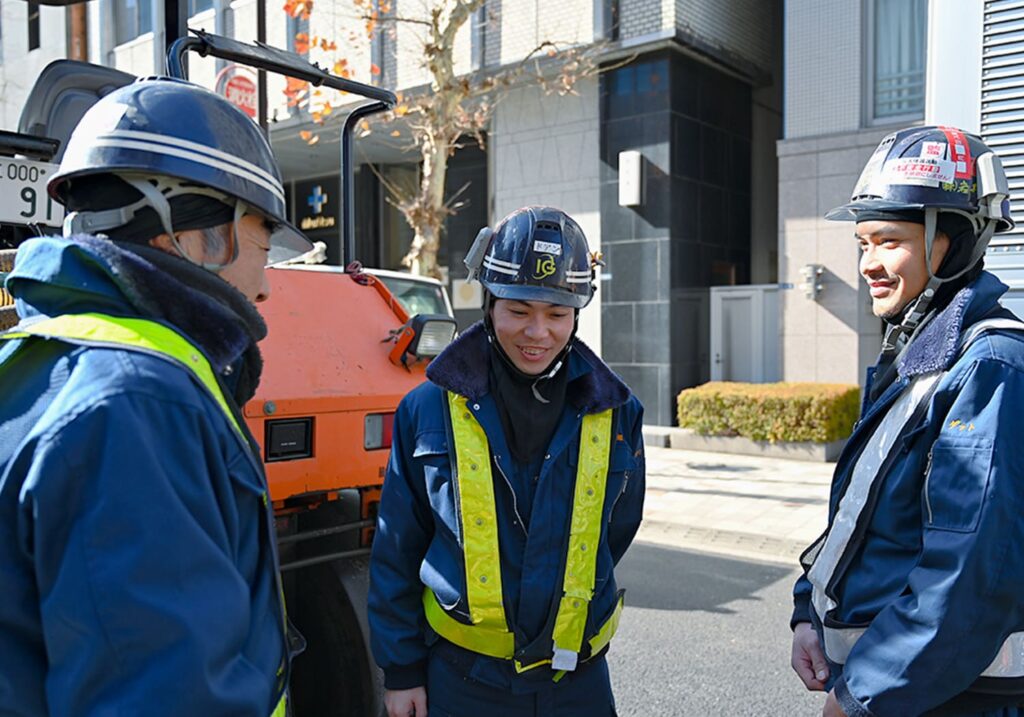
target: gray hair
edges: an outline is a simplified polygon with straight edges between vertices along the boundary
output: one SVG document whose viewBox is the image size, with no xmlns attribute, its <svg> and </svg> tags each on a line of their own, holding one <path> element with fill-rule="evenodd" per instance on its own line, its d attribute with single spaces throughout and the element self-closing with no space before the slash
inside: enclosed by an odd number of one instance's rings
<svg viewBox="0 0 1024 717">
<path fill-rule="evenodd" d="M 207 256 L 221 256 L 226 252 L 232 241 L 232 232 L 233 222 L 228 222 L 217 226 L 204 228 L 200 230 L 202 234 L 203 238 L 205 252 Z"/>
</svg>

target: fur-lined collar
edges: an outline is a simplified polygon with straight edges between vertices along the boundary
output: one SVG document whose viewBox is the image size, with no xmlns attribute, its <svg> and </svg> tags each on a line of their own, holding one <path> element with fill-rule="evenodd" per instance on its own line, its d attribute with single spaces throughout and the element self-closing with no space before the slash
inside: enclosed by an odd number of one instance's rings
<svg viewBox="0 0 1024 717">
<path fill-rule="evenodd" d="M 489 392 L 487 352 L 491 350 L 483 323 L 477 322 L 464 332 L 427 366 L 427 378 L 440 387 L 473 400 L 478 399 Z M 630 398 L 630 390 L 616 374 L 578 338 L 574 342 L 567 368 L 570 372 L 566 396 L 571 404 L 587 413 L 594 413 L 621 406 Z"/>
<path fill-rule="evenodd" d="M 999 306 L 998 299 L 1008 288 L 994 276 L 984 271 L 979 278 L 958 292 L 949 304 L 930 321 L 913 341 L 898 364 L 898 373 L 901 378 L 909 378 L 950 368 L 958 356 L 960 339 L 964 328 L 983 318 Z"/>
</svg>

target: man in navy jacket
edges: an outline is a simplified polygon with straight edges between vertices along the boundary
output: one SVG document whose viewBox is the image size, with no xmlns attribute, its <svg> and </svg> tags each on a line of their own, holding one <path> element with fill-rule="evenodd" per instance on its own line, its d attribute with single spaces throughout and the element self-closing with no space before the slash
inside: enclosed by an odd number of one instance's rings
<svg viewBox="0 0 1024 717">
<path fill-rule="evenodd" d="M 998 301 L 1007 288 L 981 266 L 992 233 L 1011 229 L 1006 178 L 998 159 L 979 138 L 950 127 L 913 127 L 886 137 L 868 162 L 849 203 L 830 212 L 826 218 L 856 221 L 855 238 L 861 249 L 860 272 L 870 288 L 874 313 L 887 323 L 880 360 L 868 373 L 861 417 L 837 465 L 831 493 L 828 531 L 802 556 L 805 572 L 795 586 L 793 666 L 808 690 L 828 690 L 823 716 L 910 717 L 917 715 L 1017 715 L 1024 702 L 1024 530 L 1024 454 L 1020 449 L 1020 411 L 1024 401 L 1024 328 Z"/>
<path fill-rule="evenodd" d="M 263 269 L 270 250 L 300 250 L 308 243 L 297 233 L 272 235 L 273 226 L 284 221 L 284 196 L 276 163 L 258 126 L 222 98 L 189 82 L 155 78 L 130 85 L 106 96 L 88 111 L 72 136 L 49 191 L 69 208 L 65 237 L 38 238 L 22 243 L 6 286 L 16 300 L 21 322 L 0 343 L 0 714 L 21 717 L 97 715 L 239 715 L 284 717 L 289 656 L 273 528 L 262 464 L 238 408 L 254 393 L 262 365 L 257 344 L 267 330 L 254 305 L 269 293 Z"/>
<path fill-rule="evenodd" d="M 616 714 L 604 656 L 623 604 L 612 569 L 626 551 L 640 523 L 644 491 L 642 406 L 618 377 L 575 336 L 578 313 L 592 298 L 595 262 L 578 225 L 561 211 L 533 206 L 510 214 L 494 232 L 483 230 L 466 260 L 471 272 L 478 272 L 486 291 L 485 320 L 469 329 L 428 367 L 428 382 L 411 392 L 399 406 L 371 561 L 370 618 L 374 655 L 384 671 L 388 716 L 440 717 L 610 716 Z"/>
</svg>

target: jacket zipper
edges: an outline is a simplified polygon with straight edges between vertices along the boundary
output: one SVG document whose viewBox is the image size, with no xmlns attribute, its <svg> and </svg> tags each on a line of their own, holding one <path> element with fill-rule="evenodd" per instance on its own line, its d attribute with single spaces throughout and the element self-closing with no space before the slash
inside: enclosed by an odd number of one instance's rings
<svg viewBox="0 0 1024 717">
<path fill-rule="evenodd" d="M 519 524 L 525 536 L 528 537 L 528 532 L 520 514 L 519 514 L 516 494 L 511 483 L 503 471 L 496 457 L 492 457 L 492 461 L 505 482 L 511 493 L 513 500 L 513 509 Z"/>
<path fill-rule="evenodd" d="M 609 512 L 608 522 L 610 525 L 617 504 L 626 491 L 630 479 L 629 470 L 624 471 L 624 478 L 622 488 L 614 500 Z"/>
<path fill-rule="evenodd" d="M 929 526 L 933 523 L 933 511 L 930 503 L 929 490 L 929 484 L 932 467 L 933 452 L 930 450 L 927 456 L 924 487 L 924 494 Z"/>
</svg>

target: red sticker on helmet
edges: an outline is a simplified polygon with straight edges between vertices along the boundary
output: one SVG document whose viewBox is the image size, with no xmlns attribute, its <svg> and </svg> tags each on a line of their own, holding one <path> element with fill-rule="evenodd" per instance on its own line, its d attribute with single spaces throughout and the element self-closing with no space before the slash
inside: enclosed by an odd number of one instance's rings
<svg viewBox="0 0 1024 717">
<path fill-rule="evenodd" d="M 970 179 L 974 177 L 974 168 L 967 137 L 961 130 L 951 127 L 939 127 L 949 142 L 949 158 L 954 163 L 956 179 Z"/>
</svg>

